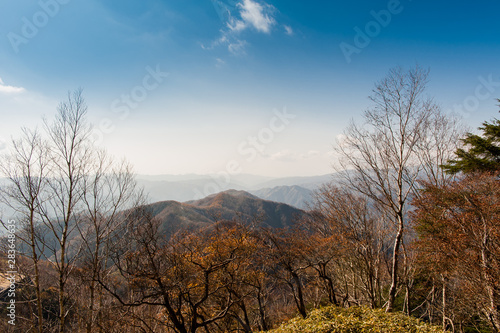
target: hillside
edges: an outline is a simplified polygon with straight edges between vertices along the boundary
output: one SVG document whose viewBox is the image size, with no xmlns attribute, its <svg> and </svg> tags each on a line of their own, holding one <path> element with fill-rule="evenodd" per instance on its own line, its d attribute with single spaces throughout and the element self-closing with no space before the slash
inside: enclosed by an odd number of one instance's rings
<svg viewBox="0 0 500 333">
<path fill-rule="evenodd" d="M 152 211 L 153 215 L 162 221 L 162 229 L 167 230 L 174 230 L 180 228 L 192 228 L 207 225 L 217 221 L 226 220 L 232 220 L 236 219 L 248 223 L 258 222 L 264 225 L 277 228 L 289 226 L 294 224 L 295 219 L 305 215 L 304 211 L 286 204 L 261 199 L 245 191 L 229 190 L 198 200 L 182 203 L 175 201 L 165 201 L 152 204 L 146 206 Z"/>
</svg>

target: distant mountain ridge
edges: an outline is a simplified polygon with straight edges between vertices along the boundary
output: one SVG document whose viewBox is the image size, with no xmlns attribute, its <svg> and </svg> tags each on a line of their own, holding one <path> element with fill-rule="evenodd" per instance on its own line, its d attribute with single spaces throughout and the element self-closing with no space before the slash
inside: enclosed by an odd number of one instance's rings
<svg viewBox="0 0 500 333">
<path fill-rule="evenodd" d="M 236 220 L 246 224 L 256 223 L 275 228 L 280 228 L 293 225 L 299 219 L 304 217 L 308 214 L 302 210 L 283 203 L 266 200 L 261 199 L 245 191 L 228 190 L 198 200 L 181 203 L 176 201 L 166 201 L 154 203 L 145 207 L 151 211 L 153 216 L 159 219 L 162 226 L 161 229 L 166 232 L 173 231 L 180 229 L 191 229 L 209 225 L 219 221 L 227 221 Z"/>
<path fill-rule="evenodd" d="M 244 174 L 232 176 L 228 179 L 217 178 L 217 175 L 181 175 L 137 176 L 137 180 L 140 186 L 144 187 L 146 193 L 148 193 L 152 202 L 172 200 L 183 202 L 190 201 L 203 198 L 210 195 L 231 189 L 247 191 L 263 199 L 267 199 L 285 203 L 304 209 L 311 198 L 313 191 L 317 189 L 323 184 L 331 181 L 335 179 L 335 174 L 331 174 L 308 177 L 294 177 L 274 178 Z"/>
<path fill-rule="evenodd" d="M 250 192 L 258 197 L 262 199 L 285 203 L 298 208 L 303 209 L 307 209 L 309 204 L 313 201 L 314 191 L 297 185 L 291 186 L 278 186 L 271 188 L 267 188 Z"/>
<path fill-rule="evenodd" d="M 334 174 L 306 177 L 293 177 L 275 178 L 246 174 L 231 176 L 228 183 L 219 184 L 222 180 L 215 175 L 206 175 L 188 174 L 186 175 L 137 175 L 136 179 L 139 185 L 148 196 L 150 202 L 162 202 L 167 201 L 188 202 L 232 189 L 248 192 L 261 199 L 284 203 L 300 209 L 307 209 L 307 204 L 311 199 L 314 191 L 322 185 L 335 179 Z M 0 211 L 4 217 L 13 217 L 15 212 L 4 205 L 0 205 Z M 6 184 L 6 179 L 0 177 L 0 185 Z"/>
</svg>

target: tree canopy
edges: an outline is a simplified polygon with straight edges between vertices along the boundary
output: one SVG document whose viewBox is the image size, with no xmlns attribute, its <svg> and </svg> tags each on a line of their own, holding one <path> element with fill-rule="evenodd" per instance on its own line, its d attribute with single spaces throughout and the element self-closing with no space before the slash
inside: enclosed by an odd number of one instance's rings
<svg viewBox="0 0 500 333">
<path fill-rule="evenodd" d="M 500 120 L 496 119 L 490 122 L 484 122 L 482 127 L 478 127 L 482 131 L 482 135 L 468 133 L 465 138 L 461 140 L 465 147 L 457 149 L 456 153 L 456 159 L 450 160 L 443 167 L 448 173 L 453 174 L 461 172 L 468 173 L 480 171 L 485 172 L 496 172 L 500 171 Z"/>
</svg>

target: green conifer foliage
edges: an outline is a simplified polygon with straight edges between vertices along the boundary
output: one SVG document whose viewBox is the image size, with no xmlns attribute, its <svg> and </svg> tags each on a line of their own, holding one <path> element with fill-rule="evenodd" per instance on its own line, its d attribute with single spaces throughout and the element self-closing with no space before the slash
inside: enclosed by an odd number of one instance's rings
<svg viewBox="0 0 500 333">
<path fill-rule="evenodd" d="M 442 166 L 448 173 L 453 174 L 461 172 L 465 173 L 480 172 L 500 172 L 500 120 L 495 119 L 490 122 L 484 122 L 482 127 L 478 127 L 482 131 L 482 135 L 478 135 L 470 133 L 461 141 L 465 144 L 465 148 L 461 148 L 456 151 L 456 159 L 448 161 L 448 163 Z"/>
</svg>

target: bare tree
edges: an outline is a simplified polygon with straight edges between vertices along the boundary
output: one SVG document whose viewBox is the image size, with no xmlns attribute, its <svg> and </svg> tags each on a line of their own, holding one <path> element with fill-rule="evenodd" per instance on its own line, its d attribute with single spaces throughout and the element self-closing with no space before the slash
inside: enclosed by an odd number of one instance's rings
<svg viewBox="0 0 500 333">
<path fill-rule="evenodd" d="M 328 235 L 330 246 L 337 248 L 329 255 L 337 261 L 338 270 L 351 271 L 352 274 L 338 274 L 344 281 L 342 285 L 347 286 L 352 285 L 353 292 L 349 293 L 349 288 L 345 286 L 344 297 L 344 302 L 351 300 L 358 304 L 367 303 L 373 308 L 381 306 L 383 279 L 387 277 L 385 266 L 387 259 L 387 253 L 390 246 L 388 236 L 391 232 L 391 228 L 384 214 L 377 208 L 375 204 L 366 197 L 353 192 L 348 189 L 338 187 L 333 183 L 322 186 L 316 195 L 315 214 L 319 215 L 313 221 L 317 221 L 313 227 Z M 349 275 L 353 275 L 355 277 L 349 281 Z"/>
<path fill-rule="evenodd" d="M 23 136 L 19 139 L 12 142 L 13 148 L 11 154 L 4 157 L 0 164 L 0 172 L 7 177 L 9 185 L 0 188 L 0 200 L 14 211 L 19 218 L 20 228 L 17 236 L 27 248 L 23 254 L 30 259 L 33 265 L 33 281 L 35 289 L 37 314 L 36 323 L 38 333 L 43 331 L 43 322 L 39 262 L 43 253 L 43 243 L 38 224 L 40 201 L 46 186 L 46 176 L 49 166 L 49 162 L 47 158 L 47 147 L 44 143 L 38 131 L 32 131 L 28 129 L 23 129 Z M 2 224 L 6 226 L 5 221 L 1 220 Z"/>
<path fill-rule="evenodd" d="M 48 251 L 48 259 L 53 263 L 58 274 L 59 318 L 59 332 L 64 332 L 66 327 L 66 318 L 69 312 L 70 304 L 66 304 L 68 299 L 67 281 L 73 269 L 79 250 L 71 247 L 70 239 L 75 233 L 80 217 L 78 213 L 84 191 L 83 180 L 93 156 L 89 138 L 91 128 L 86 122 L 87 107 L 83 98 L 81 89 L 72 94 L 68 94 L 68 99 L 60 104 L 55 120 L 51 123 L 45 121 L 49 145 L 49 157 L 52 165 L 51 172 L 47 177 L 48 182 L 47 199 L 41 207 L 42 224 L 49 230 L 50 238 L 44 243 Z"/>
<path fill-rule="evenodd" d="M 307 317 L 307 312 L 305 292 L 305 286 L 307 278 L 306 271 L 310 264 L 304 259 L 311 254 L 306 252 L 311 250 L 306 244 L 305 240 L 308 236 L 303 234 L 301 230 L 290 230 L 284 229 L 282 230 L 263 230 L 263 236 L 264 236 L 268 247 L 267 250 L 272 263 L 275 265 L 276 269 L 273 273 L 276 277 L 287 285 L 293 297 L 294 302 L 300 315 L 305 318 Z"/>
<path fill-rule="evenodd" d="M 144 200 L 142 192 L 137 189 L 135 179 L 130 166 L 125 161 L 117 165 L 108 157 L 104 151 L 98 151 L 90 166 L 92 172 L 84 174 L 83 181 L 83 193 L 82 198 L 83 206 L 81 214 L 81 222 L 76 225 L 82 250 L 78 263 L 82 271 L 81 276 L 88 298 L 85 306 L 86 310 L 83 316 L 87 332 L 94 332 L 96 324 L 100 321 L 103 293 L 97 281 L 99 276 L 105 276 L 110 269 L 109 252 L 113 236 L 121 232 L 127 211 L 142 204 Z"/>
<path fill-rule="evenodd" d="M 54 122 L 45 121 L 45 138 L 37 131 L 24 130 L 24 136 L 19 140 L 14 140 L 12 153 L 0 163 L 0 171 L 7 176 L 9 185 L 0 188 L 1 199 L 21 216 L 25 226 L 19 236 L 28 247 L 24 252 L 33 261 L 37 308 L 38 332 L 45 331 L 42 314 L 43 310 L 39 263 L 46 260 L 57 277 L 58 310 L 51 311 L 58 317 L 58 332 L 64 332 L 74 324 L 67 321 L 68 314 L 76 308 L 75 292 L 86 288 L 89 292 L 84 299 L 79 299 L 81 305 L 88 301 L 87 311 L 83 315 L 87 332 L 93 331 L 99 316 L 101 293 L 96 282 L 98 275 L 108 268 L 107 253 L 112 236 L 116 235 L 121 224 L 124 220 L 124 211 L 143 203 L 142 194 L 137 188 L 131 168 L 127 163 L 115 164 L 112 159 L 94 145 L 90 137 L 91 127 L 86 120 L 87 107 L 80 90 L 68 94 L 68 99 L 60 104 Z M 70 282 L 78 269 L 85 285 L 81 286 Z"/>
<path fill-rule="evenodd" d="M 459 147 L 463 145 L 460 140 L 467 131 L 467 127 L 461 124 L 461 120 L 457 115 L 451 114 L 442 114 L 436 105 L 431 115 L 427 120 L 425 128 L 425 137 L 418 142 L 418 156 L 422 170 L 421 179 L 429 183 L 439 186 L 445 185 L 453 178 L 442 166 L 455 156 L 455 152 Z M 414 191 L 414 195 L 419 193 Z"/>
<path fill-rule="evenodd" d="M 386 310 L 392 311 L 399 284 L 400 253 L 407 221 L 408 202 L 417 187 L 417 179 L 424 173 L 436 179 L 441 179 L 435 170 L 446 154 L 442 149 L 447 149 L 442 135 L 448 130 L 447 126 L 437 127 L 447 118 L 440 114 L 438 106 L 429 98 L 424 95 L 429 70 L 424 70 L 417 66 L 406 72 L 399 68 L 390 70 L 386 78 L 376 84 L 370 99 L 374 106 L 364 113 L 364 124 L 360 125 L 353 122 L 345 131 L 336 148 L 340 156 L 340 171 L 342 185 L 366 196 L 388 211 L 396 228 L 392 250 L 391 281 Z"/>
<path fill-rule="evenodd" d="M 114 296 L 116 300 L 126 308 L 140 308 L 161 309 L 161 315 L 152 317 L 138 317 L 143 323 L 148 322 L 155 323 L 175 332 L 190 333 L 201 331 L 210 331 L 216 328 L 220 331 L 219 323 L 230 316 L 232 308 L 242 304 L 243 295 L 239 295 L 237 285 L 240 281 L 237 273 L 243 265 L 243 261 L 246 256 L 247 230 L 238 226 L 214 226 L 191 232 L 179 232 L 169 237 L 161 232 L 161 221 L 155 218 L 148 207 L 135 209 L 128 217 L 127 230 L 115 243 L 111 255 L 115 268 L 114 276 L 119 278 L 120 282 L 99 280 L 100 285 Z"/>
</svg>

